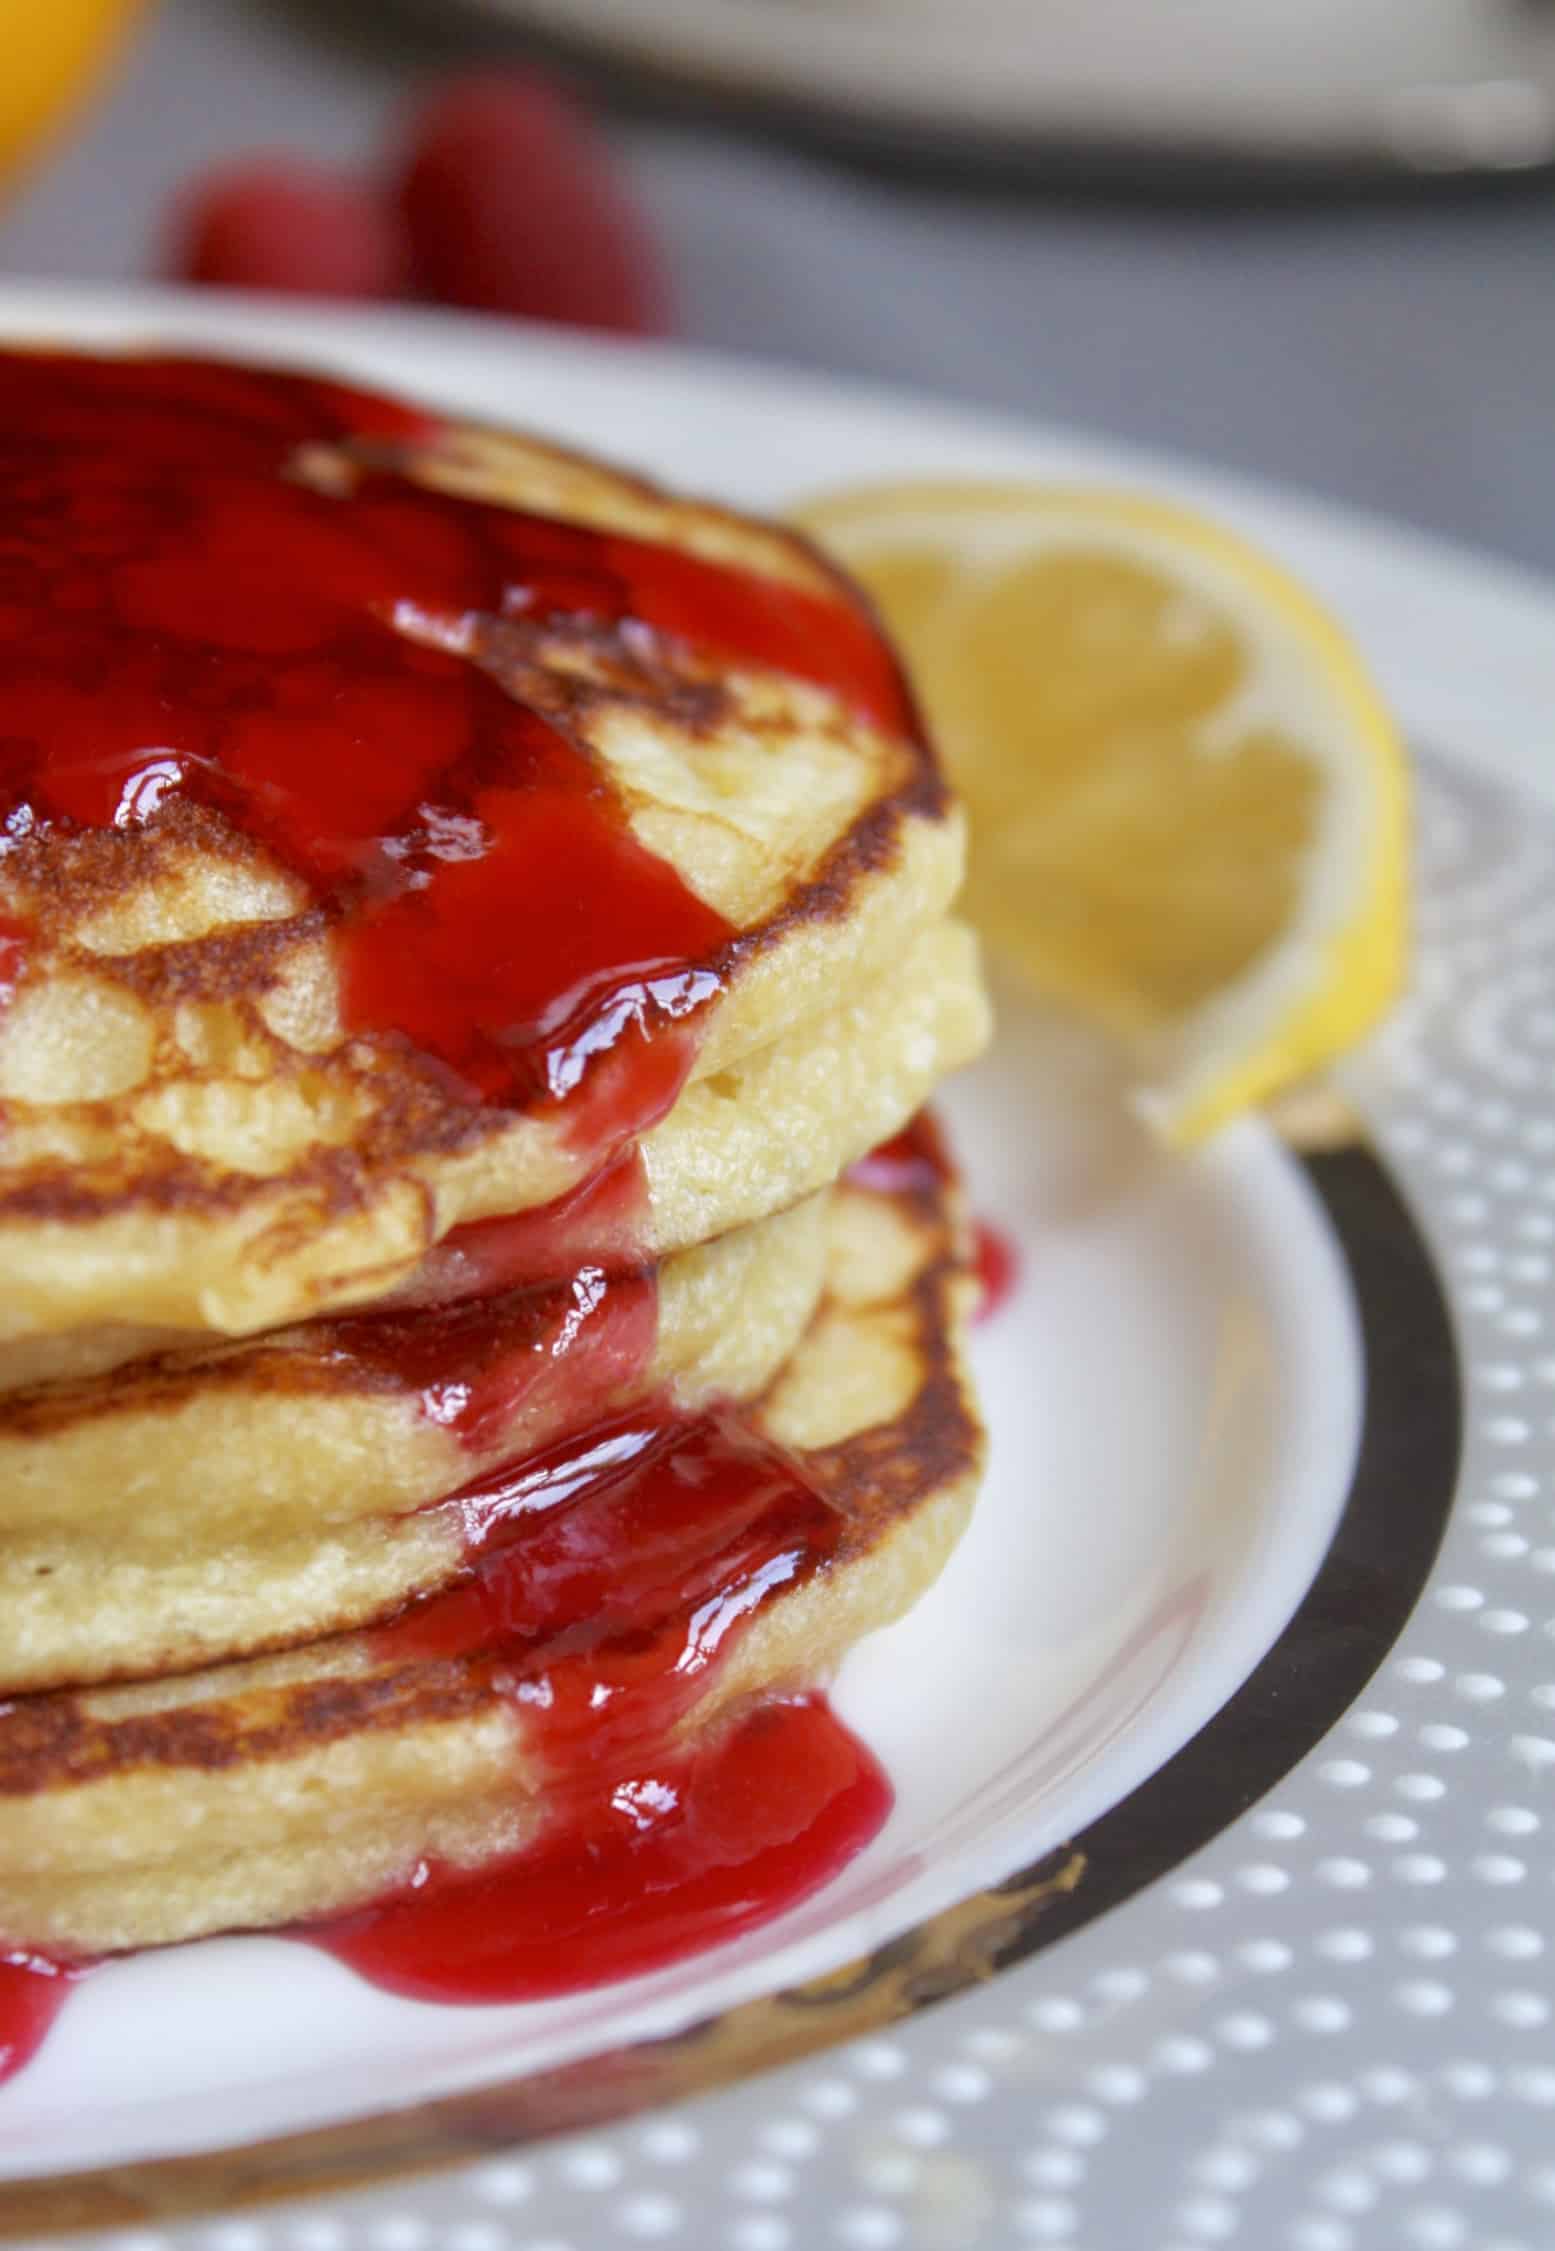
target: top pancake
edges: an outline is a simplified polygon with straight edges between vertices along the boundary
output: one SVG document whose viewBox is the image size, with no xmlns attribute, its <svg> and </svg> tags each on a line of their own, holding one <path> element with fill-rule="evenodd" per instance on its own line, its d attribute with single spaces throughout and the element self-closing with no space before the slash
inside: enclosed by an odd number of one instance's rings
<svg viewBox="0 0 1555 2251">
<path fill-rule="evenodd" d="M 241 1335 L 375 1296 L 402 1282 L 451 1227 L 558 1199 L 672 1107 L 683 1080 L 713 1081 L 882 972 L 943 914 L 961 873 L 961 827 L 863 599 L 791 534 L 692 502 L 534 440 L 461 429 L 310 381 L 161 361 L 89 362 L 0 354 L 0 484 L 9 536 L 0 560 L 0 650 L 9 710 L 1 761 L 0 982 L 11 994 L 0 1021 L 0 1254 L 7 1276 L 0 1340 L 113 1323 Z M 432 753 L 454 714 L 458 756 Z"/>
</svg>

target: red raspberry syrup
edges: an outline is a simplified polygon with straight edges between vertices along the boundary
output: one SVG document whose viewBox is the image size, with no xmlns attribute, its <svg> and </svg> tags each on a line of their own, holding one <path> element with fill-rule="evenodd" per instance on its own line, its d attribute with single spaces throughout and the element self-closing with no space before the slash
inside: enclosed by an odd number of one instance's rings
<svg viewBox="0 0 1555 2251">
<path fill-rule="evenodd" d="M 891 1789 L 877 1761 L 816 1694 L 747 1700 L 689 1745 L 675 1729 L 767 1606 L 824 1568 L 836 1550 L 843 1524 L 800 1463 L 727 1412 L 687 1417 L 651 1403 L 476 1481 L 436 1507 L 459 1525 L 467 1563 L 462 1577 L 374 1632 L 375 1655 L 392 1672 L 452 1672 L 472 1696 L 510 1700 L 547 1791 L 547 1818 L 534 1842 L 472 1872 L 422 1863 L 397 1892 L 353 1914 L 292 1931 L 387 1990 L 447 2002 L 511 2002 L 571 1992 L 666 1964 L 769 1920 L 828 1882 L 877 1832 L 891 1808 Z M 91 1967 L 29 1955 L 0 1960 L 0 2076 L 35 2050 L 74 1981 Z"/>
</svg>

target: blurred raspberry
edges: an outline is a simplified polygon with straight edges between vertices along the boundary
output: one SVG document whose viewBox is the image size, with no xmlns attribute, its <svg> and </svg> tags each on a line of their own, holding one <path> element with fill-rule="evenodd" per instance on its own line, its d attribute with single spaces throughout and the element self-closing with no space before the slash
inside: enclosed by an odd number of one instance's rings
<svg viewBox="0 0 1555 2251">
<path fill-rule="evenodd" d="M 602 139 L 578 105 L 541 77 L 522 75 L 458 81 L 435 95 L 413 120 L 396 194 L 409 239 L 415 287 L 422 296 L 472 309 L 623 332 L 652 333 L 668 326 L 668 294 L 656 248 L 623 187 Z"/>
<path fill-rule="evenodd" d="M 404 294 L 409 272 L 401 230 L 392 207 L 372 189 L 328 168 L 283 154 L 253 156 L 209 169 L 191 181 L 175 200 L 167 235 L 165 269 L 173 278 L 213 285 L 342 298 L 377 299 Z"/>
</svg>

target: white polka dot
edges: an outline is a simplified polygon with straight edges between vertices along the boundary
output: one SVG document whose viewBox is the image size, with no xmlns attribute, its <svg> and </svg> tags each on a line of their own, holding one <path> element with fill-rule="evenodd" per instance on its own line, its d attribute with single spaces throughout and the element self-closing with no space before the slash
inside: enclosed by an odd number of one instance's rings
<svg viewBox="0 0 1555 2251">
<path fill-rule="evenodd" d="M 1186 2035 L 1172 2035 L 1160 2041 L 1155 2049 L 1155 2062 L 1160 2069 L 1169 2073 L 1185 2075 L 1199 2072 L 1209 2067 L 1213 2059 L 1213 2051 L 1205 2041 Z"/>
<path fill-rule="evenodd" d="M 798 2161 L 813 2155 L 820 2146 L 822 2138 L 818 2129 L 806 2120 L 792 2118 L 775 2120 L 763 2127 L 758 2137 L 763 2148 L 776 2157 Z"/>
<path fill-rule="evenodd" d="M 1178 2222 L 1195 2236 L 1206 2241 L 1223 2241 L 1236 2232 L 1239 2217 L 1235 2206 L 1219 2198 L 1202 2197 L 1185 2202 L 1178 2209 Z"/>
<path fill-rule="evenodd" d="M 1279 1809 L 1260 1809 L 1250 1817 L 1250 1826 L 1254 1832 L 1265 1838 L 1276 1841 L 1292 1840 L 1304 1834 L 1307 1824 L 1302 1816 Z"/>
<path fill-rule="evenodd" d="M 1488 1884 L 1502 1886 L 1520 1883 L 1526 1875 L 1526 1864 L 1513 1856 L 1501 1854 L 1487 1854 L 1475 1857 L 1470 1863 L 1471 1872 L 1480 1880 Z"/>
<path fill-rule="evenodd" d="M 528 2200 L 533 2193 L 534 2177 L 530 2168 L 516 2162 L 497 2162 L 479 2167 L 470 2177 L 473 2190 L 482 2200 L 501 2206 L 513 2206 Z"/>
<path fill-rule="evenodd" d="M 1438 1682 L 1444 1677 L 1445 1666 L 1438 1660 L 1417 1656 L 1406 1656 L 1397 1661 L 1394 1670 L 1401 1679 L 1416 1685 L 1429 1685 Z"/>
<path fill-rule="evenodd" d="M 584 2143 L 564 2152 L 559 2163 L 564 2178 L 574 2186 L 590 2190 L 605 2190 L 618 2184 L 622 2173 L 622 2162 L 615 2152 L 602 2145 Z"/>
<path fill-rule="evenodd" d="M 1203 1878 L 1186 1878 L 1177 1882 L 1172 1889 L 1173 1900 L 1176 1905 L 1192 1911 L 1203 1911 L 1222 1904 L 1224 1897 L 1223 1887 L 1214 1881 Z"/>
<path fill-rule="evenodd" d="M 790 2224 L 777 2214 L 759 2213 L 741 2217 L 734 2222 L 731 2239 L 736 2251 L 787 2251 L 792 2239 Z"/>
<path fill-rule="evenodd" d="M 850 2113 L 857 2107 L 858 2098 L 853 2088 L 845 2082 L 833 2079 L 824 2079 L 813 2083 L 801 2091 L 799 2101 L 816 2116 L 835 2120 Z"/>
<path fill-rule="evenodd" d="M 1528 1551 L 1530 1544 L 1526 1537 L 1519 1533 L 1504 1531 L 1487 1534 L 1480 1542 L 1481 1551 L 1486 1557 L 1496 1561 L 1513 1561 L 1522 1558 Z M 1481 1623 L 1491 1630 L 1497 1630 L 1490 1624 L 1495 1613 L 1488 1613 Z"/>
<path fill-rule="evenodd" d="M 1093 1991 L 1106 2001 L 1122 2004 L 1130 2003 L 1141 1997 L 1148 1989 L 1150 1981 L 1146 1973 L 1134 1968 L 1119 1967 L 1103 1971 L 1091 1981 Z"/>
<path fill-rule="evenodd" d="M 1432 1961 L 1446 1959 L 1456 1953 L 1458 1946 L 1457 1936 L 1446 1927 L 1431 1925 L 1416 1925 L 1405 1929 L 1399 1935 L 1398 1943 L 1402 1949 L 1419 1959 Z"/>
<path fill-rule="evenodd" d="M 952 2063 L 934 2074 L 931 2083 L 934 2091 L 944 2099 L 960 2103 L 974 2102 L 984 2099 L 990 2091 L 993 2083 L 988 2073 L 978 2066 L 968 2063 Z"/>
<path fill-rule="evenodd" d="M 368 2230 L 369 2240 L 377 2251 L 420 2251 L 428 2236 L 427 2224 L 410 2213 L 396 2213 L 372 2222 Z"/>
<path fill-rule="evenodd" d="M 1244 1966 L 1260 1974 L 1274 1974 L 1289 1968 L 1294 1958 L 1292 1948 L 1280 1941 L 1265 1939 L 1245 1942 L 1236 1949 L 1237 1960 Z"/>
<path fill-rule="evenodd" d="M 789 2167 L 770 2161 L 750 2161 L 735 2168 L 730 2177 L 730 2184 L 735 2194 L 744 2199 L 757 2202 L 780 2201 L 793 2193 L 794 2177 Z"/>
<path fill-rule="evenodd" d="M 1212 1983 L 1219 1976 L 1219 1966 L 1214 1957 L 1206 1952 L 1184 1951 L 1167 1956 L 1164 1966 L 1169 1975 L 1184 1983 L 1198 1985 Z"/>
<path fill-rule="evenodd" d="M 1511 2161 L 1507 2151 L 1496 2145 L 1481 2143 L 1465 2143 L 1450 2151 L 1447 2158 L 1448 2168 L 1461 2179 L 1475 2186 L 1490 2187 L 1498 2185 L 1507 2178 L 1511 2168 Z"/>
<path fill-rule="evenodd" d="M 1466 1672 L 1457 1676 L 1454 1685 L 1458 1694 L 1472 1701 L 1485 1702 L 1496 1700 L 1505 1693 L 1505 1682 L 1496 1676 L 1481 1672 Z"/>
<path fill-rule="evenodd" d="M 1532 1426 L 1525 1417 L 1507 1415 L 1487 1417 L 1482 1426 L 1485 1436 L 1496 1444 L 1515 1445 L 1525 1443 L 1531 1435 Z M 1517 1262 L 1513 1263 L 1513 1271 L 1517 1272 Z"/>
<path fill-rule="evenodd" d="M 203 2241 L 210 2251 L 265 2251 L 267 2240 L 265 2229 L 253 2221 L 227 2221 L 205 2230 Z"/>
<path fill-rule="evenodd" d="M 1021 2159 L 1020 2170 L 1025 2177 L 1041 2187 L 1062 2188 L 1076 2186 L 1085 2178 L 1085 2161 L 1072 2152 L 1063 2150 L 1044 2150 Z"/>
<path fill-rule="evenodd" d="M 616 2212 L 617 2221 L 624 2231 L 643 2240 L 657 2240 L 679 2231 L 683 2210 L 675 2200 L 659 2192 L 644 2192 L 625 2200 Z"/>
<path fill-rule="evenodd" d="M 1492 2000 L 1491 2009 L 1499 2021 L 1514 2029 L 1529 2030 L 1543 2027 L 1549 2020 L 1551 2012 L 1550 2004 L 1541 1994 L 1525 1991 L 1516 1991 L 1498 1995 Z"/>
<path fill-rule="evenodd" d="M 849 2059 L 853 2070 L 861 2077 L 878 2080 L 900 2077 L 906 2069 L 906 2060 L 900 2048 L 890 2042 L 876 2041 L 864 2041 L 853 2050 Z"/>
<path fill-rule="evenodd" d="M 1445 1796 L 1446 1786 L 1439 1776 L 1423 1773 L 1406 1773 L 1395 1778 L 1394 1787 L 1401 1796 L 1416 1802 L 1430 1802 Z"/>
<path fill-rule="evenodd" d="M 347 2240 L 346 2229 L 340 2220 L 323 2215 L 304 2218 L 294 2223 L 287 2229 L 287 2241 L 298 2251 L 341 2251 Z"/>
<path fill-rule="evenodd" d="M 1476 1610 L 1482 1606 L 1485 1598 L 1479 1589 L 1463 1584 L 1448 1584 L 1434 1590 L 1433 1599 L 1441 1609 L 1456 1612 L 1466 1612 Z"/>
<path fill-rule="evenodd" d="M 1417 2185 L 1428 2177 L 1432 2169 L 1431 2153 L 1418 2143 L 1396 2141 L 1379 2145 L 1373 2153 L 1372 2162 L 1375 2169 L 1383 2178 L 1396 2185 L 1407 2186 Z"/>
<path fill-rule="evenodd" d="M 1051 2242 L 1071 2234 L 1077 2222 L 1076 2207 L 1064 2200 L 1053 2197 L 1027 2201 L 1016 2206 L 1013 2216 L 1017 2227 L 1023 2235 L 1040 2242 Z"/>
<path fill-rule="evenodd" d="M 668 2163 L 688 2162 L 697 2155 L 700 2147 L 700 2136 L 695 2128 L 680 2120 L 666 2119 L 646 2126 L 639 2137 L 639 2145 L 645 2155 L 655 2162 Z"/>
<path fill-rule="evenodd" d="M 884 2206 L 857 2206 L 842 2211 L 834 2224 L 834 2235 L 852 2251 L 888 2251 L 902 2239 L 903 2229 L 900 2217 Z"/>
<path fill-rule="evenodd" d="M 950 2138 L 950 2122 L 942 2112 L 920 2106 L 901 2111 L 892 2119 L 892 2131 L 898 2139 L 917 2149 L 928 2149 L 940 2146 Z"/>
<path fill-rule="evenodd" d="M 1371 1871 L 1365 1862 L 1346 1856 L 1334 1856 L 1318 1861 L 1315 1872 L 1320 1880 L 1338 1889 L 1359 1889 L 1370 1883 Z"/>
<path fill-rule="evenodd" d="M 1500 1471 L 1490 1479 L 1489 1490 L 1498 1497 L 1510 1501 L 1526 1500 L 1536 1497 L 1539 1489 L 1537 1479 L 1527 1471 Z M 1549 1364 L 1555 1368 L 1555 1360 Z"/>
<path fill-rule="evenodd" d="M 1505 1836 L 1525 1836 L 1537 1832 L 1540 1826 L 1539 1816 L 1530 1808 L 1517 1806 L 1503 1805 L 1490 1809 L 1485 1818 L 1488 1826 Z"/>
<path fill-rule="evenodd" d="M 1009 2062 L 1024 2053 L 1028 2044 L 1022 2035 L 1005 2026 L 985 2026 L 971 2029 L 961 2042 L 967 2052 L 984 2061 L 995 2063 Z"/>
<path fill-rule="evenodd" d="M 1354 2239 L 1352 2230 L 1340 2220 L 1313 2216 L 1303 2216 L 1291 2224 L 1284 2237 L 1290 2251 L 1352 2251 Z"/>
<path fill-rule="evenodd" d="M 1509 2074 L 1508 2083 L 1513 2093 L 1525 2102 L 1541 2107 L 1555 2107 L 1555 2069 L 1546 2065 L 1515 2070 Z"/>
<path fill-rule="evenodd" d="M 1028 2021 L 1044 2032 L 1070 2032 L 1080 2027 L 1084 2021 L 1084 2011 L 1073 1999 L 1059 1996 L 1046 1996 L 1032 2003 L 1026 2011 Z"/>
<path fill-rule="evenodd" d="M 1546 1949 L 1544 1935 L 1529 1926 L 1510 1925 L 1501 1927 L 1487 1934 L 1485 1940 L 1487 1948 L 1503 1960 L 1520 1961 L 1540 1958 Z"/>
<path fill-rule="evenodd" d="M 1148 2082 L 1143 2072 L 1134 2067 L 1123 2064 L 1109 2064 L 1097 2068 L 1087 2075 L 1086 2085 L 1089 2092 L 1108 2102 L 1127 2104 L 1141 2099 L 1147 2091 Z"/>
<path fill-rule="evenodd" d="M 1289 2112 L 1271 2110 L 1255 2114 L 1246 2121 L 1244 2130 L 1248 2138 L 1269 2149 L 1283 2152 L 1295 2149 L 1304 2140 L 1305 2130 L 1300 2121 Z"/>
<path fill-rule="evenodd" d="M 1345 2123 L 1355 2115 L 1359 2107 L 1357 2098 L 1349 2088 L 1337 2082 L 1321 2082 L 1313 2085 L 1304 2090 L 1298 2099 L 1303 2110 L 1318 2123 L 1332 2125 Z"/>
<path fill-rule="evenodd" d="M 1495 2074 L 1485 2064 L 1464 2060 L 1458 2060 L 1446 2066 L 1440 2074 L 1444 2083 L 1454 2095 L 1465 2101 L 1484 2101 L 1494 2094 L 1496 2086 Z"/>
<path fill-rule="evenodd" d="M 1317 2193 L 1324 2202 L 1349 2215 L 1359 2215 L 1371 2209 L 1377 2201 L 1379 2193 L 1376 2183 L 1364 2172 L 1357 2168 L 1347 2167 L 1331 2172 L 1317 2183 Z"/>
<path fill-rule="evenodd" d="M 1413 1842 L 1419 1836 L 1419 1823 L 1412 1817 L 1396 1813 L 1386 1812 L 1367 1817 L 1363 1825 L 1365 1833 L 1378 1841 L 1390 1844 L 1399 1844 Z"/>
<path fill-rule="evenodd" d="M 1371 2100 L 1381 2105 L 1390 2106 L 1409 2100 L 1415 2094 L 1416 2082 L 1414 2075 L 1395 2066 L 1377 2066 L 1362 2073 L 1359 2083 Z"/>
<path fill-rule="evenodd" d="M 1219 2148 L 1208 2153 L 1197 2161 L 1190 2170 L 1206 2187 L 1235 2195 L 1243 2194 L 1255 2185 L 1261 2171 L 1257 2161 L 1246 2151 L 1230 2148 Z"/>
<path fill-rule="evenodd" d="M 1293 2020 L 1304 2030 L 1316 2034 L 1334 2034 L 1347 2028 L 1353 2018 L 1350 2007 L 1336 1996 L 1318 1995 L 1304 1998 L 1297 2002 L 1292 2009 Z"/>
<path fill-rule="evenodd" d="M 1509 1505 L 1498 1501 L 1481 1501 L 1466 1505 L 1464 1512 L 1466 1519 L 1477 1526 L 1485 1528 L 1505 1527 L 1513 1520 L 1513 1511 Z"/>
<path fill-rule="evenodd" d="M 1368 1959 L 1374 1951 L 1374 1943 L 1368 1932 L 1352 1927 L 1342 1927 L 1322 1933 L 1315 1942 L 1317 1951 L 1330 1960 L 1348 1964 Z"/>
<path fill-rule="evenodd" d="M 1395 1999 L 1398 2005 L 1410 2014 L 1422 2017 L 1437 2017 L 1447 2014 L 1455 2004 L 1452 1989 L 1438 1981 L 1424 1980 L 1409 1980 L 1395 1988 Z"/>
<path fill-rule="evenodd" d="M 1531 1621 L 1525 1613 L 1511 1608 L 1497 1608 L 1485 1612 L 1477 1622 L 1482 1630 L 1507 1637 L 1519 1634 L 1529 1629 Z"/>
<path fill-rule="evenodd" d="M 1050 2112 L 1047 2119 L 1048 2130 L 1057 2139 L 1081 2147 L 1093 2146 L 1104 2138 L 1106 2131 L 1106 2119 L 1100 2111 L 1081 2105 L 1064 2105 Z"/>
<path fill-rule="evenodd" d="M 1457 1751 L 1467 1746 L 1471 1739 L 1467 1731 L 1460 1726 L 1452 1724 L 1434 1722 L 1423 1725 L 1419 1730 L 1419 1739 L 1426 1748 L 1436 1751 L 1447 1752 Z"/>
<path fill-rule="evenodd" d="M 1405 2238 L 1414 2251 L 1457 2251 L 1467 2240 L 1466 2224 L 1460 2215 L 1444 2207 L 1427 2207 L 1406 2215 L 1403 2223 Z"/>
<path fill-rule="evenodd" d="M 1393 1864 L 1393 1872 L 1400 1881 L 1411 1884 L 1428 1885 L 1443 1881 L 1447 1872 L 1445 1862 L 1438 1856 L 1425 1853 L 1412 1853 L 1400 1856 Z"/>
<path fill-rule="evenodd" d="M 1360 1787 L 1370 1781 L 1371 1769 L 1360 1761 L 1344 1758 L 1326 1760 L 1319 1765 L 1318 1772 L 1322 1779 L 1333 1786 L 1346 1789 Z"/>
<path fill-rule="evenodd" d="M 1268 2019 L 1253 2012 L 1235 2012 L 1222 2020 L 1216 2028 L 1218 2037 L 1227 2046 L 1242 2052 L 1251 2052 L 1267 2046 L 1273 2037 L 1273 2027 Z"/>
</svg>

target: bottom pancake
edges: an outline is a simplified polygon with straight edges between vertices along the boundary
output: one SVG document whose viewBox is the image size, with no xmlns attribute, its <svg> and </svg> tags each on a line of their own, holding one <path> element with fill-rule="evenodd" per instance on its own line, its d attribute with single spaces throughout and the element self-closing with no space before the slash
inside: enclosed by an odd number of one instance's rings
<svg viewBox="0 0 1555 2251">
<path fill-rule="evenodd" d="M 133 1687 L 20 1695 L 0 1710 L 0 1943 L 89 1955 L 336 1913 L 405 1885 L 426 1861 L 469 1867 L 522 1847 L 562 1819 L 578 1790 L 715 1735 L 760 1697 L 821 1682 L 854 1640 L 901 1614 L 936 1576 L 969 1517 L 982 1439 L 961 1362 L 960 1338 L 972 1291 L 950 1189 L 923 1166 L 884 1186 L 843 1185 L 833 1198 L 825 1295 L 807 1333 L 759 1407 L 657 1423 L 627 1414 L 536 1461 L 473 1534 L 474 1559 L 463 1582 L 406 1609 L 393 1622 L 251 1661 Z"/>
</svg>

